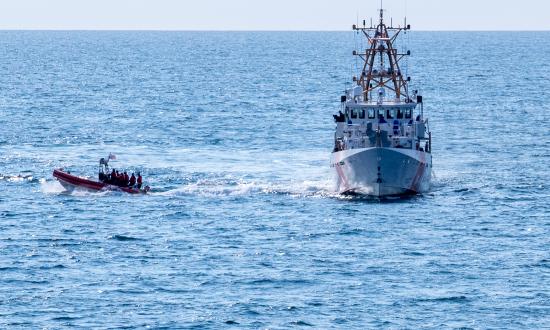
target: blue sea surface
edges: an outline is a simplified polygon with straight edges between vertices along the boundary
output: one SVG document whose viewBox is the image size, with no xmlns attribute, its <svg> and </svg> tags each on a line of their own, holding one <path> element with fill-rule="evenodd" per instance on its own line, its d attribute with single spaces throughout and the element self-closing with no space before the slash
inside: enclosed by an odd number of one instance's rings
<svg viewBox="0 0 550 330">
<path fill-rule="evenodd" d="M 412 50 L 407 73 L 424 97 L 433 137 L 434 177 L 431 193 L 402 199 L 382 200 L 342 197 L 334 193 L 334 179 L 329 164 L 335 125 L 331 116 L 339 110 L 339 98 L 356 65 L 351 50 L 365 46 L 350 32 L 103 32 L 2 31 L 0 39 L 0 328 L 195 328 L 200 329 L 377 328 L 535 329 L 550 328 L 550 161 L 550 32 L 411 32 L 398 47 Z M 99 158 L 116 153 L 115 168 L 141 171 L 153 191 L 144 197 L 114 192 L 66 192 L 52 176 L 53 168 L 65 168 L 78 175 L 95 177 Z"/>
</svg>

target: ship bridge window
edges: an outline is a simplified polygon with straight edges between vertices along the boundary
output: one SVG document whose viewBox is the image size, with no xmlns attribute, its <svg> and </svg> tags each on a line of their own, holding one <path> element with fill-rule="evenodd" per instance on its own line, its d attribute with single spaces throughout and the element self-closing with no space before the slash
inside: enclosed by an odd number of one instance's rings
<svg viewBox="0 0 550 330">
<path fill-rule="evenodd" d="M 358 110 L 354 109 L 351 109 L 351 117 L 352 119 L 356 119 L 357 118 Z"/>
<path fill-rule="evenodd" d="M 386 118 L 391 119 L 395 118 L 395 111 L 397 110 L 393 109 L 389 109 L 391 110 L 387 110 L 387 114 Z"/>
<path fill-rule="evenodd" d="M 411 109 L 407 109 L 406 111 L 405 109 L 405 118 L 408 119 L 412 118 L 412 111 Z"/>
<path fill-rule="evenodd" d="M 403 110 L 399 109 L 397 111 L 397 119 L 403 119 Z"/>
<path fill-rule="evenodd" d="M 384 112 L 386 112 L 382 109 L 379 109 L 378 112 L 378 117 L 379 119 L 384 118 Z"/>
<path fill-rule="evenodd" d="M 360 111 L 359 109 L 359 119 L 365 119 L 365 109 L 361 109 Z"/>
<path fill-rule="evenodd" d="M 368 118 L 371 119 L 375 119 L 375 110 L 373 109 L 368 109 Z"/>
</svg>

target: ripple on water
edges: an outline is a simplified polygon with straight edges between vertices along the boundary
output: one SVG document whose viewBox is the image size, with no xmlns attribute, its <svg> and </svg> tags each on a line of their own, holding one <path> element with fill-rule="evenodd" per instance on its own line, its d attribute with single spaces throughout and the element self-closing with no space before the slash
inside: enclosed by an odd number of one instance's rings
<svg viewBox="0 0 550 330">
<path fill-rule="evenodd" d="M 124 235 L 115 234 L 115 235 L 110 236 L 109 239 L 125 242 L 126 241 L 142 241 L 145 239 L 130 236 Z"/>
</svg>

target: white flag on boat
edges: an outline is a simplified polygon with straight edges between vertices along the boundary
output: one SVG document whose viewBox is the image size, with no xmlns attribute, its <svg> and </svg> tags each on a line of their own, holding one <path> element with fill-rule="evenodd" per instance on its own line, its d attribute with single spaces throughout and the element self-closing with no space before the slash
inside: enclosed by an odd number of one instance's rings
<svg viewBox="0 0 550 330">
<path fill-rule="evenodd" d="M 110 153 L 108 157 L 109 160 L 116 160 L 116 155 L 115 155 L 111 153 Z"/>
</svg>

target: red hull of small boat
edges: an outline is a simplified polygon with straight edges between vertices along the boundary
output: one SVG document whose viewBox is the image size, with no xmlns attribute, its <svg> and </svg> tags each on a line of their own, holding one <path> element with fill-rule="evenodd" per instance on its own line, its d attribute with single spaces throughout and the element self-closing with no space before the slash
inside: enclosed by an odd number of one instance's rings
<svg viewBox="0 0 550 330">
<path fill-rule="evenodd" d="M 111 190 L 120 191 L 132 194 L 146 194 L 150 187 L 145 187 L 145 189 L 139 189 L 127 187 L 121 187 L 100 182 L 90 180 L 72 175 L 61 170 L 54 170 L 53 175 L 66 189 L 71 189 L 76 187 L 94 191 L 107 190 Z"/>
</svg>

